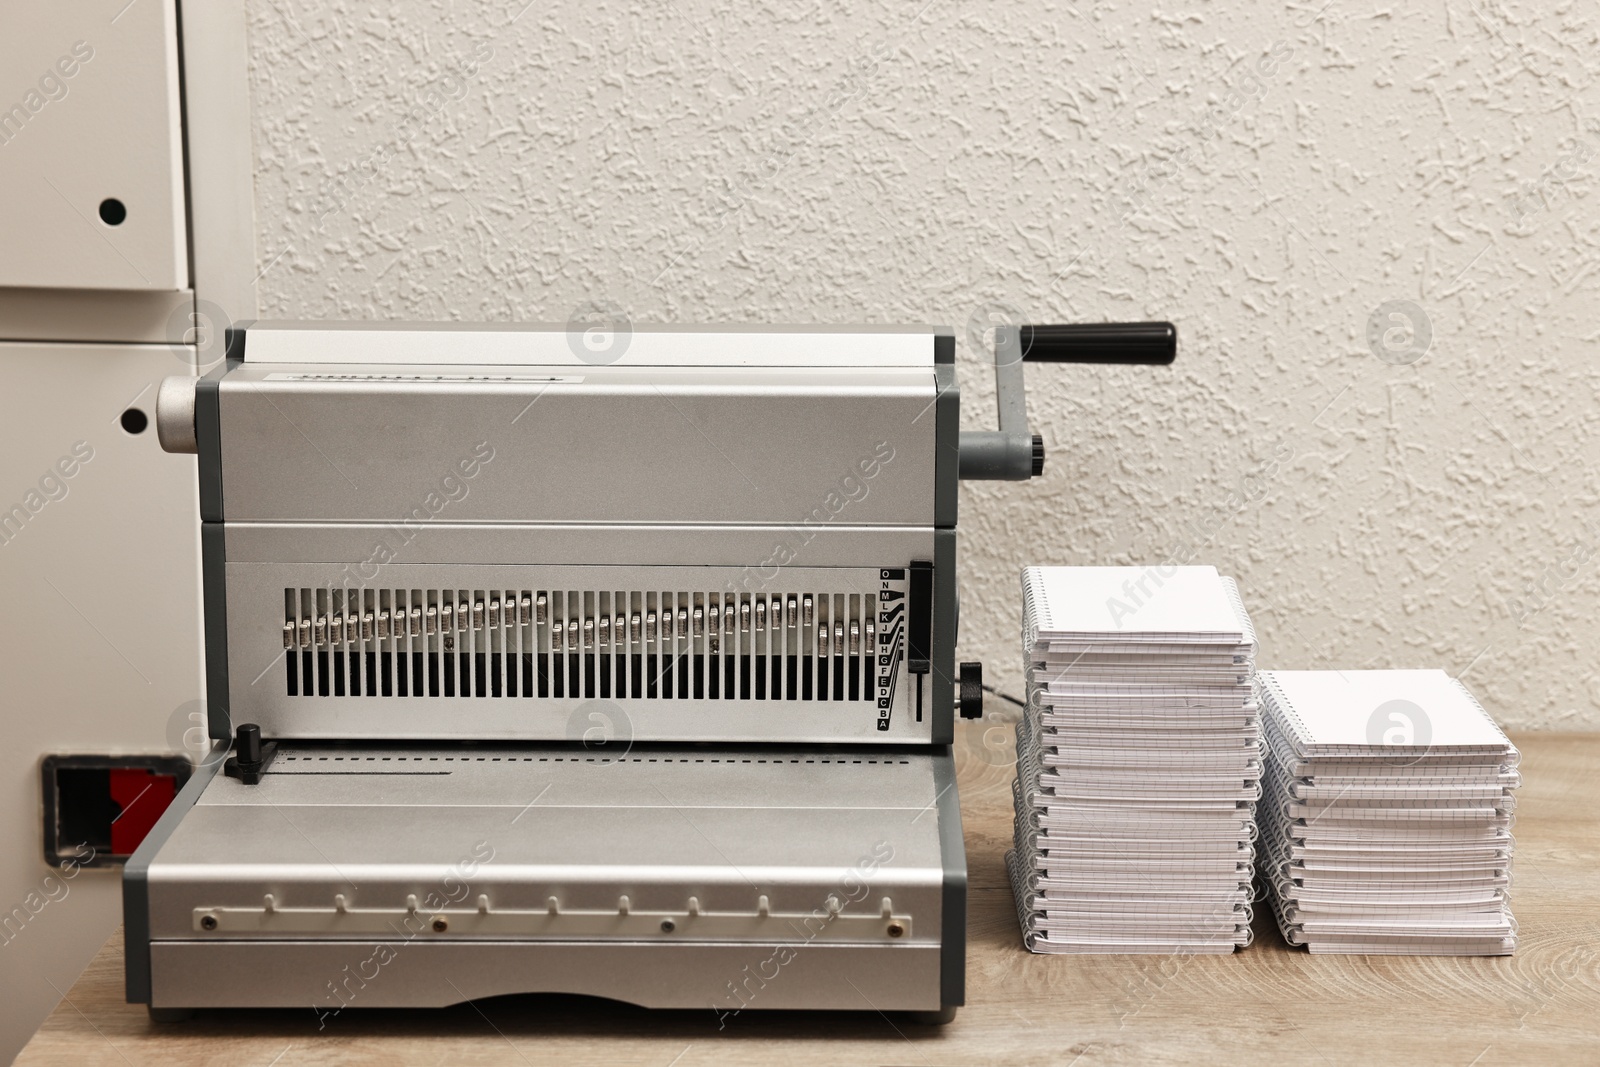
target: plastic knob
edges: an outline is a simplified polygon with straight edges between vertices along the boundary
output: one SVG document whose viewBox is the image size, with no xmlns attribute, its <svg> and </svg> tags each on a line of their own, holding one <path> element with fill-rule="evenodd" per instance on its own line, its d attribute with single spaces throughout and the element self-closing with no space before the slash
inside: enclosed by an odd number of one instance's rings
<svg viewBox="0 0 1600 1067">
<path fill-rule="evenodd" d="M 981 718 L 983 714 L 983 695 L 982 662 L 962 662 L 959 668 L 959 715 L 965 719 L 974 719 Z"/>
<path fill-rule="evenodd" d="M 262 746 L 260 728 L 255 724 L 242 724 L 237 727 L 235 741 L 235 755 L 241 767 L 250 768 L 258 767 L 262 761 Z"/>
</svg>

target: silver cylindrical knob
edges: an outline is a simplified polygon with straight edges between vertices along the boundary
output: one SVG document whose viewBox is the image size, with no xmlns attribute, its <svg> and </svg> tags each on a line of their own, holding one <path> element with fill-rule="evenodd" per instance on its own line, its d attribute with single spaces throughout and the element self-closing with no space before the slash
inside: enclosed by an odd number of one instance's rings
<svg viewBox="0 0 1600 1067">
<path fill-rule="evenodd" d="M 197 379 L 191 376 L 169 376 L 162 381 L 158 389 L 156 404 L 157 437 L 161 446 L 168 453 L 195 454 L 198 450 L 195 421 Z"/>
</svg>

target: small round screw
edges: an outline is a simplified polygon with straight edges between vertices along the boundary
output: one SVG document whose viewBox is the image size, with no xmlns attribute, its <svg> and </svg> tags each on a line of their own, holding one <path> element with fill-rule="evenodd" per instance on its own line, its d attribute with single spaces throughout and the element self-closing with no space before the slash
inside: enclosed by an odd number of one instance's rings
<svg viewBox="0 0 1600 1067">
<path fill-rule="evenodd" d="M 893 921 L 887 925 L 886 931 L 889 937 L 894 938 L 898 938 L 904 935 L 905 931 L 905 925 L 899 921 Z"/>
<path fill-rule="evenodd" d="M 661 921 L 660 928 L 663 933 L 672 933 L 676 927 L 675 923 L 672 919 L 668 918 Z"/>
<path fill-rule="evenodd" d="M 206 915 L 201 918 L 200 923 L 202 929 L 208 931 L 213 931 L 217 929 L 218 925 L 218 921 L 216 917 L 212 915 Z"/>
<path fill-rule="evenodd" d="M 448 922 L 444 917 L 434 918 L 432 924 L 432 928 L 435 932 L 444 933 L 448 928 Z"/>
</svg>

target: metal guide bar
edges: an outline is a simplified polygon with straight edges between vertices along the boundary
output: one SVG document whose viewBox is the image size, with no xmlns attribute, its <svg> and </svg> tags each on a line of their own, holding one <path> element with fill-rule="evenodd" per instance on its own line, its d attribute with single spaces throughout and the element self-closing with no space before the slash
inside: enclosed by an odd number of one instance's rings
<svg viewBox="0 0 1600 1067">
<path fill-rule="evenodd" d="M 470 904 L 431 910 L 422 909 L 413 894 L 400 906 L 354 908 L 341 893 L 326 907 L 284 907 L 269 893 L 258 907 L 207 906 L 193 909 L 190 920 L 197 935 L 223 937 L 265 933 L 279 936 L 314 934 L 332 935 L 418 933 L 514 936 L 647 938 L 673 934 L 680 938 L 758 939 L 800 933 L 832 940 L 906 939 L 912 934 L 912 916 L 896 912 L 891 897 L 881 897 L 876 913 L 869 907 L 848 911 L 846 901 L 831 894 L 820 908 L 810 912 L 776 911 L 762 894 L 749 911 L 715 911 L 702 909 L 697 898 L 691 895 L 683 908 L 663 911 L 636 908 L 627 895 L 620 895 L 615 909 L 577 909 L 564 906 L 553 894 L 539 909 L 494 907 L 485 893 Z"/>
<path fill-rule="evenodd" d="M 856 592 L 775 594 L 569 590 L 285 588 L 282 632 L 288 697 L 366 697 L 669 700 L 811 701 L 873 703 L 876 696 L 877 594 Z"/>
</svg>

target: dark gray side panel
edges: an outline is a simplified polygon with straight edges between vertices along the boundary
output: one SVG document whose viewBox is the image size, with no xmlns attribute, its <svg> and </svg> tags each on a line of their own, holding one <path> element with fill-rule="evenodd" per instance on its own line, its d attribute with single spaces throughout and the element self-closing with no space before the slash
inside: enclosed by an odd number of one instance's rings
<svg viewBox="0 0 1600 1067">
<path fill-rule="evenodd" d="M 215 371 L 196 382 L 195 411 L 195 423 L 198 465 L 198 485 L 201 519 L 208 522 L 221 522 L 223 517 L 222 472 L 221 460 L 219 388 L 221 375 Z"/>
<path fill-rule="evenodd" d="M 245 356 L 245 348 L 247 333 L 247 327 L 252 324 L 254 320 L 244 320 L 225 329 L 225 358 L 232 363 L 243 363 Z"/>
<path fill-rule="evenodd" d="M 213 739 L 224 740 L 231 736 L 229 705 L 225 567 L 225 528 L 222 522 L 203 522 L 201 531 L 204 653 L 209 734 Z"/>
<path fill-rule="evenodd" d="M 936 397 L 936 438 L 934 504 L 934 526 L 953 527 L 957 524 L 959 489 L 960 392 L 953 365 L 939 365 L 935 367 Z"/>
<path fill-rule="evenodd" d="M 156 855 L 200 797 L 223 763 L 228 751 L 227 744 L 214 744 L 205 758 L 123 867 L 122 881 L 125 952 L 125 993 L 127 1002 L 149 1004 L 151 1000 L 149 868 Z"/>
<path fill-rule="evenodd" d="M 932 740 L 936 745 L 953 743 L 954 718 L 957 576 L 955 566 L 955 532 L 959 486 L 960 393 L 953 364 L 954 336 L 948 337 L 951 362 L 935 365 L 936 388 L 935 529 L 933 624 L 930 689 L 932 704 Z"/>
<path fill-rule="evenodd" d="M 965 1004 L 966 931 L 967 925 L 967 867 L 953 752 L 947 747 L 934 761 L 934 781 L 943 872 L 941 942 L 941 999 L 943 1008 L 952 1008 Z"/>
<path fill-rule="evenodd" d="M 950 744 L 954 742 L 955 656 L 958 620 L 957 614 L 956 530 L 937 528 L 934 532 L 933 615 L 930 686 L 931 711 L 931 741 L 935 744 Z"/>
</svg>

